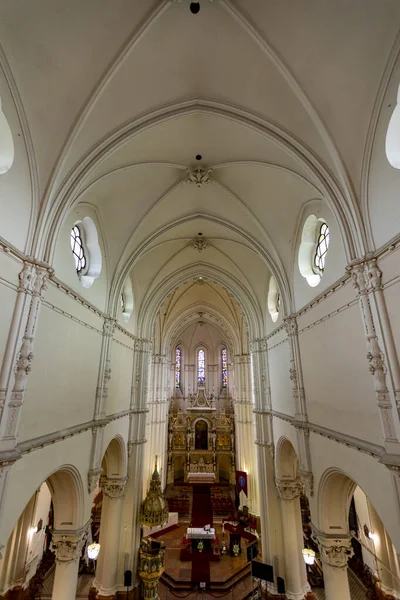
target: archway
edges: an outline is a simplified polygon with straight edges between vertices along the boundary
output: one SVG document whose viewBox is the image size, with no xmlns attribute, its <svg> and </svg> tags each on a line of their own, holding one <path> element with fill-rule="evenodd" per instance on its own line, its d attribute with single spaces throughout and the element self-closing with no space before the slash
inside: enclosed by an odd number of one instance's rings
<svg viewBox="0 0 400 600">
<path fill-rule="evenodd" d="M 331 600 L 339 596 L 347 600 L 351 598 L 349 583 L 353 581 L 355 573 L 367 589 L 379 596 L 380 590 L 393 597 L 400 597 L 400 574 L 396 550 L 378 514 L 367 496 L 354 480 L 345 473 L 337 470 L 328 470 L 321 479 L 318 498 L 318 515 L 321 532 L 314 527 L 314 536 L 318 543 L 321 561 L 323 565 L 326 599 Z"/>
<path fill-rule="evenodd" d="M 297 454 L 291 442 L 285 438 L 281 438 L 277 445 L 276 468 L 277 479 L 276 484 L 280 501 L 284 547 L 284 556 L 287 594 L 288 598 L 303 598 L 310 589 L 307 579 L 307 574 L 305 564 L 302 558 L 302 550 L 304 546 L 303 531 L 301 514 L 300 499 L 303 491 L 303 487 L 298 474 L 299 462 Z"/>
<path fill-rule="evenodd" d="M 208 425 L 206 421 L 200 418 L 195 424 L 195 450 L 208 450 Z"/>
<path fill-rule="evenodd" d="M 66 465 L 53 472 L 39 487 L 30 499 L 15 526 L 6 545 L 0 565 L 0 593 L 6 593 L 14 589 L 29 589 L 31 593 L 40 592 L 46 574 L 56 561 L 52 598 L 67 600 L 75 597 L 79 562 L 87 540 L 88 524 L 83 524 L 83 487 L 81 477 L 74 467 Z"/>
<path fill-rule="evenodd" d="M 121 437 L 117 436 L 111 440 L 105 452 L 102 463 L 103 474 L 100 478 L 100 490 L 93 502 L 98 506 L 101 502 L 101 515 L 97 526 L 100 548 L 96 570 L 96 575 L 93 584 L 100 595 L 109 596 L 115 595 L 118 584 L 118 567 L 121 553 L 120 542 L 122 507 L 124 493 L 127 480 L 126 469 L 126 456 L 124 443 Z"/>
</svg>

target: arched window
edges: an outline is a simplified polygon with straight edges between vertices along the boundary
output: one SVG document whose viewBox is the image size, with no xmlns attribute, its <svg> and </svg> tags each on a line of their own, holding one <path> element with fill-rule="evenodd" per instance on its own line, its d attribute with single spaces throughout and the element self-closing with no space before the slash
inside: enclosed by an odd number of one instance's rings
<svg viewBox="0 0 400 600">
<path fill-rule="evenodd" d="M 197 355 L 197 371 L 198 375 L 197 379 L 199 384 L 204 384 L 205 382 L 205 352 L 203 349 L 199 349 Z"/>
<path fill-rule="evenodd" d="M 227 351 L 226 347 L 222 347 L 221 354 L 222 375 L 222 387 L 225 388 L 227 387 Z"/>
<path fill-rule="evenodd" d="M 275 278 L 271 276 L 269 284 L 268 295 L 267 300 L 268 310 L 270 314 L 271 318 L 274 323 L 278 320 L 279 315 L 280 303 L 280 296 Z"/>
<path fill-rule="evenodd" d="M 176 355 L 175 376 L 175 387 L 180 389 L 181 385 L 181 349 L 180 347 L 176 347 Z"/>
<path fill-rule="evenodd" d="M 13 163 L 14 159 L 14 145 L 13 138 L 10 127 L 8 123 L 7 119 L 2 111 L 1 102 L 0 98 L 0 174 L 5 174 L 11 167 Z"/>
<path fill-rule="evenodd" d="M 96 278 L 101 274 L 102 262 L 101 252 L 98 240 L 98 235 L 96 227 L 93 221 L 90 217 L 86 217 L 81 221 L 77 221 L 71 229 L 70 238 L 71 247 L 75 263 L 75 267 L 82 287 L 89 288 L 94 282 Z"/>
<path fill-rule="evenodd" d="M 386 135 L 385 145 L 386 155 L 391 166 L 397 169 L 400 169 L 400 87 L 399 85 L 397 96 L 397 102 L 390 119 Z"/>
<path fill-rule="evenodd" d="M 310 215 L 306 220 L 303 227 L 301 241 L 299 249 L 298 260 L 299 269 L 302 276 L 306 279 L 308 284 L 312 287 L 317 286 L 321 280 L 325 267 L 325 263 L 330 240 L 329 227 L 323 218 L 318 218 L 314 215 Z"/>
<path fill-rule="evenodd" d="M 329 228 L 327 224 L 323 222 L 320 227 L 315 256 L 314 259 L 314 263 L 316 270 L 322 273 L 324 271 L 326 256 L 328 250 L 329 244 Z"/>
<path fill-rule="evenodd" d="M 76 270 L 78 274 L 86 267 L 86 260 L 80 228 L 76 224 L 71 231 L 71 246 L 72 252 L 74 257 Z"/>
<path fill-rule="evenodd" d="M 124 321 L 128 322 L 133 311 L 134 306 L 133 295 L 133 291 L 131 279 L 129 276 L 125 280 L 122 291 L 120 295 L 120 307 Z"/>
</svg>

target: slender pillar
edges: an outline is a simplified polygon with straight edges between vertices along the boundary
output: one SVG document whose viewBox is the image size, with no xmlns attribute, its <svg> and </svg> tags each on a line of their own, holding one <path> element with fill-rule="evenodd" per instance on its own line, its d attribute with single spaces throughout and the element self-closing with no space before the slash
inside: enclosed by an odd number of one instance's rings
<svg viewBox="0 0 400 600">
<path fill-rule="evenodd" d="M 379 516 L 367 499 L 369 512 L 371 523 L 371 528 L 374 534 L 375 534 L 373 540 L 374 549 L 377 559 L 377 565 L 378 577 L 380 581 L 380 585 L 382 589 L 386 594 L 391 595 L 395 589 L 391 568 L 389 556 L 389 548 L 387 542 L 387 535 L 383 524 Z"/>
<path fill-rule="evenodd" d="M 259 502 L 259 491 L 258 484 L 256 451 L 253 442 L 255 438 L 255 429 L 253 411 L 252 389 L 251 378 L 250 355 L 246 354 L 234 356 L 235 364 L 234 409 L 235 415 L 236 441 L 236 468 L 248 472 L 248 490 L 250 510 L 253 514 L 260 515 Z"/>
<path fill-rule="evenodd" d="M 347 569 L 347 562 L 352 553 L 350 538 L 346 536 L 336 537 L 317 533 L 316 538 L 320 552 L 320 556 L 323 567 L 326 600 L 351 600 Z"/>
<path fill-rule="evenodd" d="M 52 600 L 75 600 L 76 596 L 77 581 L 80 557 L 88 535 L 88 526 L 78 531 L 53 531 L 52 550 L 55 554 L 56 560 L 56 565 L 54 582 L 52 596 Z"/>
<path fill-rule="evenodd" d="M 286 595 L 289 600 L 303 600 L 305 595 L 310 589 L 307 579 L 306 567 L 302 556 L 303 538 L 300 504 L 300 495 L 302 491 L 302 486 L 301 482 L 298 478 L 297 480 L 277 480 L 276 485 L 280 499 L 282 524 L 283 530 L 284 556 L 286 579 Z M 337 598 L 345 599 L 338 595 Z"/>
<path fill-rule="evenodd" d="M 97 568 L 95 588 L 97 587 L 99 596 L 112 596 L 117 592 L 116 587 L 118 583 L 118 563 L 120 548 L 121 514 L 122 512 L 122 500 L 127 479 L 101 477 L 100 483 L 103 494 L 103 502 L 100 531 L 100 554 L 102 555 Z"/>
</svg>

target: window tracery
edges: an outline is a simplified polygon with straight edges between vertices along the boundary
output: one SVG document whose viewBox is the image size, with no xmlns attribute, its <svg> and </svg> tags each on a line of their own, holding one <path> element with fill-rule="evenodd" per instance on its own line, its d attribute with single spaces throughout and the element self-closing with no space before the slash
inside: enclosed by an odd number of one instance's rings
<svg viewBox="0 0 400 600">
<path fill-rule="evenodd" d="M 199 349 L 197 355 L 197 379 L 199 384 L 204 384 L 205 382 L 205 352 L 203 349 Z"/>
<path fill-rule="evenodd" d="M 221 352 L 222 366 L 222 387 L 225 388 L 227 387 L 227 351 L 226 347 L 223 347 Z"/>
<path fill-rule="evenodd" d="M 75 262 L 75 267 L 78 274 L 86 267 L 86 259 L 81 232 L 79 227 L 76 225 L 72 228 L 70 237 L 71 247 L 72 251 Z"/>
<path fill-rule="evenodd" d="M 181 385 L 181 349 L 180 347 L 176 347 L 176 355 L 175 376 L 175 387 L 180 389 Z"/>
<path fill-rule="evenodd" d="M 324 271 L 326 257 L 329 245 L 329 228 L 327 223 L 323 222 L 320 227 L 319 232 L 317 244 L 316 251 L 314 259 L 314 264 L 317 271 L 321 273 Z"/>
<path fill-rule="evenodd" d="M 298 256 L 298 264 L 300 272 L 310 286 L 315 287 L 320 283 L 325 267 L 325 263 L 330 241 L 330 234 L 329 227 L 324 218 L 318 218 L 312 214 L 304 222 Z"/>
</svg>

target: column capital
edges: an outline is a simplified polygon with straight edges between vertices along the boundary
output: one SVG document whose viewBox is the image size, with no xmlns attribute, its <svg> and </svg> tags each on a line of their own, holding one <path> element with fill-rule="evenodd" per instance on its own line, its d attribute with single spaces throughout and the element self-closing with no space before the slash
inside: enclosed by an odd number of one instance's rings
<svg viewBox="0 0 400 600">
<path fill-rule="evenodd" d="M 293 336 L 297 335 L 298 331 L 298 328 L 297 319 L 295 315 L 291 315 L 291 316 L 285 318 L 284 321 L 284 325 L 288 336 Z"/>
<path fill-rule="evenodd" d="M 115 499 L 122 498 L 124 494 L 125 486 L 128 478 L 110 478 L 103 476 L 100 479 L 100 484 L 103 494 L 111 498 Z"/>
<path fill-rule="evenodd" d="M 53 534 L 51 546 L 51 550 L 55 553 L 56 562 L 63 563 L 70 563 L 80 559 L 82 551 L 87 539 L 89 527 L 89 522 L 85 527 L 77 531 L 61 531 L 53 530 Z"/>
<path fill-rule="evenodd" d="M 280 499 L 286 501 L 290 501 L 295 499 L 299 497 L 303 491 L 303 486 L 299 478 L 294 480 L 275 480 L 275 483 Z"/>
<path fill-rule="evenodd" d="M 103 334 L 106 336 L 113 337 L 115 331 L 116 323 L 116 319 L 110 316 L 106 316 L 103 323 Z"/>
<path fill-rule="evenodd" d="M 313 537 L 317 542 L 319 548 L 321 560 L 328 565 L 340 569 L 346 569 L 348 560 L 353 554 L 350 537 L 346 536 L 340 536 L 334 537 L 317 532 L 313 534 Z"/>
<path fill-rule="evenodd" d="M 104 470 L 100 467 L 101 468 L 94 468 L 89 470 L 88 473 L 88 490 L 90 494 L 92 494 L 96 488 L 98 482 L 101 475 L 103 471 Z"/>
</svg>

